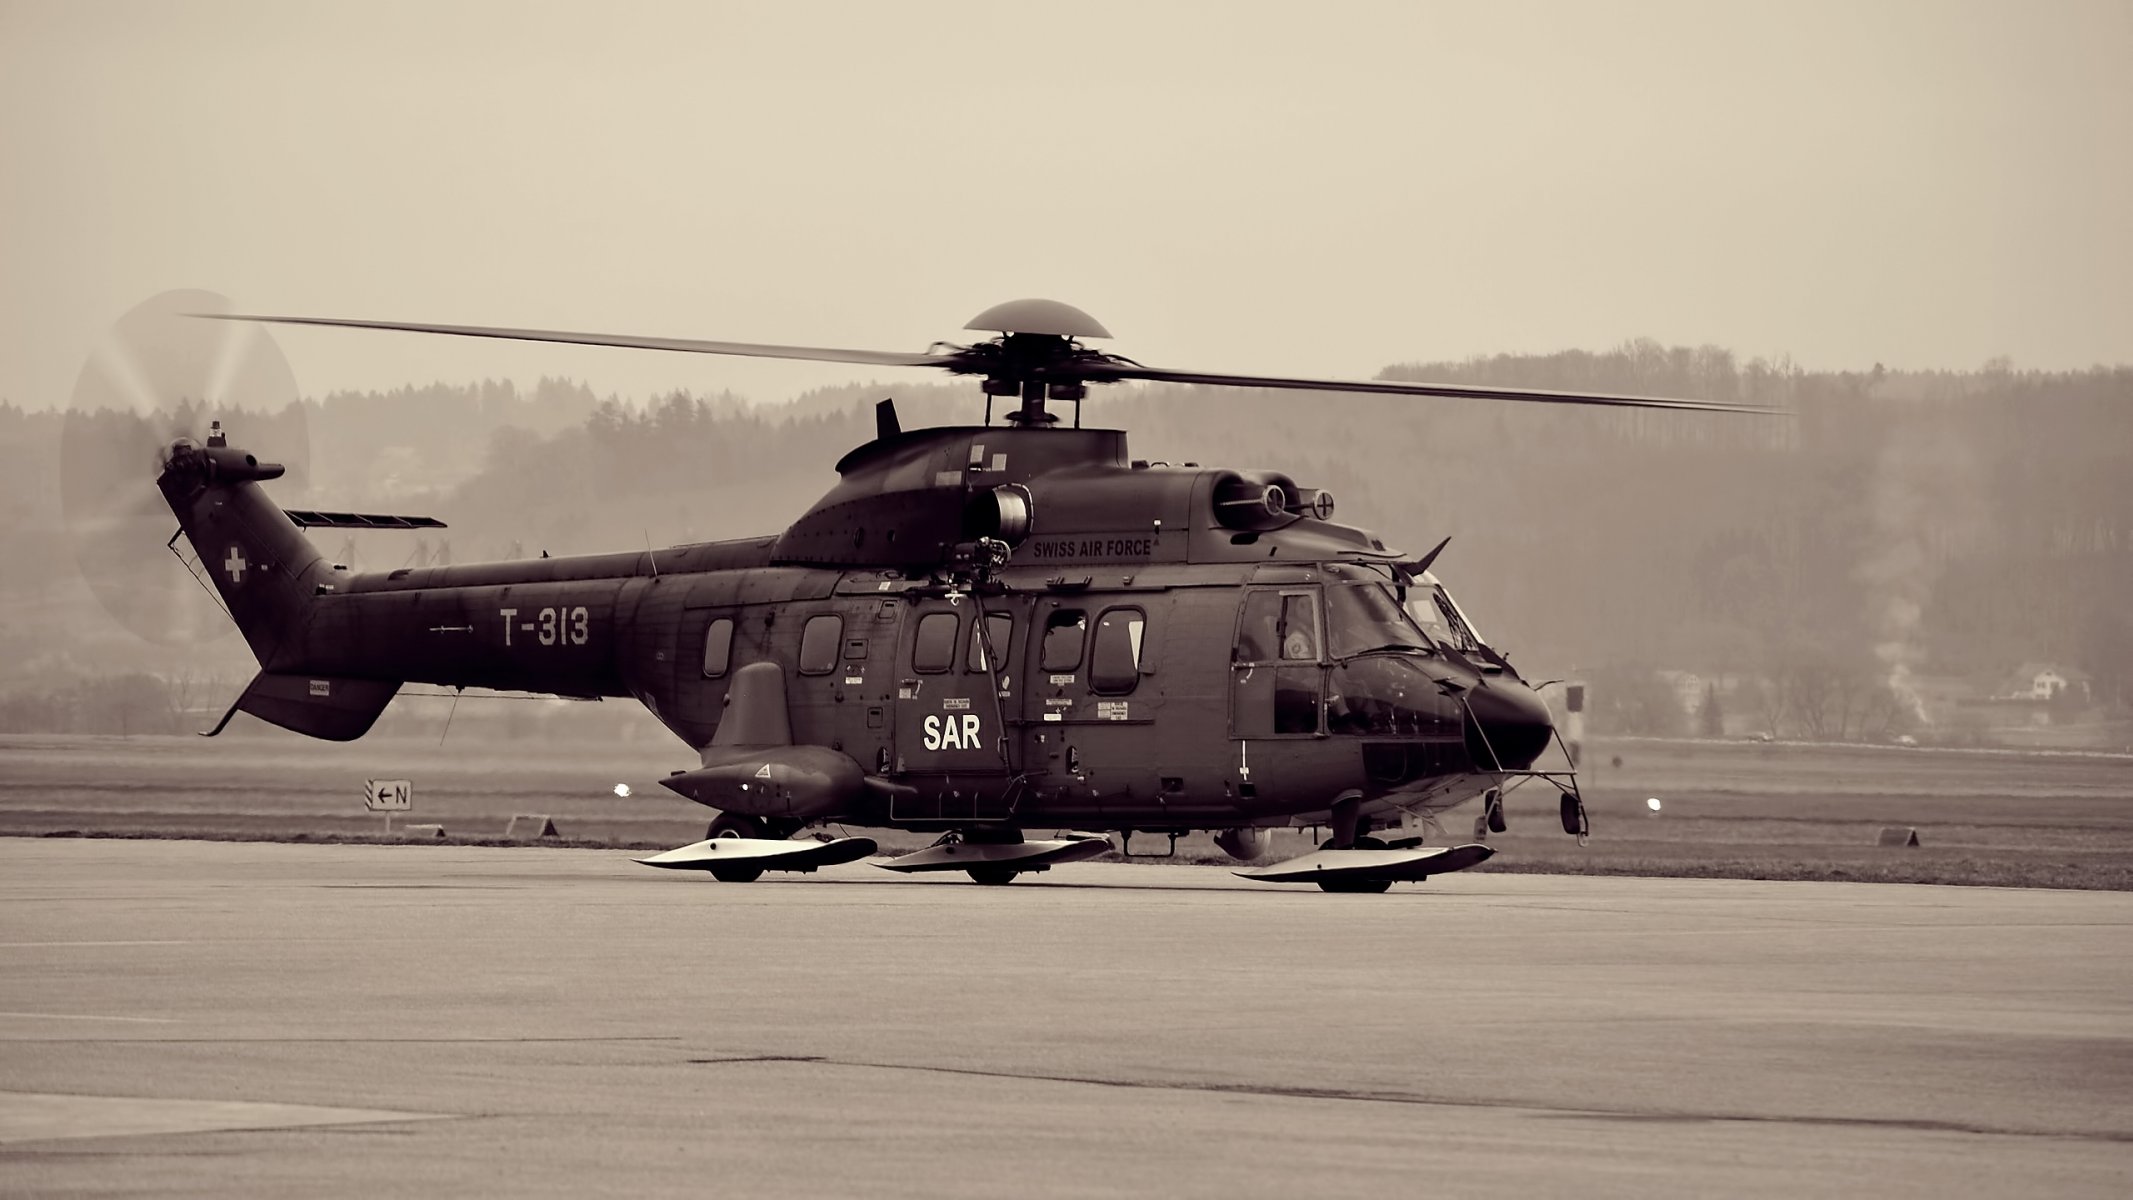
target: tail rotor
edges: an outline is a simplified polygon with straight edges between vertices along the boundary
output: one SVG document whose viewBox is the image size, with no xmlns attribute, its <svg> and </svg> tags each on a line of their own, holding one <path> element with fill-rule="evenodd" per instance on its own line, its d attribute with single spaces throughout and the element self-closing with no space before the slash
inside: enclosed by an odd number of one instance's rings
<svg viewBox="0 0 2133 1200">
<path fill-rule="evenodd" d="M 191 314 L 229 312 L 229 302 L 212 292 L 176 289 L 151 298 L 120 316 L 84 364 L 70 400 L 61 432 L 59 482 L 63 522 L 78 566 L 98 602 L 113 619 L 149 642 L 177 646 L 206 641 L 230 630 L 229 617 L 167 549 L 177 523 L 156 484 L 175 446 L 205 444 L 213 421 L 241 426 L 246 445 L 287 466 L 295 490 L 306 486 L 309 447 L 305 416 L 288 363 L 272 340 L 254 324 L 190 319 Z"/>
</svg>

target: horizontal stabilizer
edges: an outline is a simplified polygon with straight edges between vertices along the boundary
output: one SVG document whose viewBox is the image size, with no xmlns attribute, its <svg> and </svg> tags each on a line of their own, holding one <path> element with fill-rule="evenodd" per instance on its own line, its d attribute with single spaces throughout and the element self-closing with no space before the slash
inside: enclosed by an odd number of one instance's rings
<svg viewBox="0 0 2133 1200">
<path fill-rule="evenodd" d="M 299 527 L 310 528 L 388 529 L 439 529 L 448 527 L 440 519 L 424 516 L 410 516 L 285 509 L 290 520 Z"/>
<path fill-rule="evenodd" d="M 711 870 L 718 867 L 733 865 L 772 870 L 812 871 L 820 867 L 851 862 L 875 853 L 879 847 L 873 839 L 861 837 L 838 838 L 829 841 L 760 839 L 726 837 L 709 839 L 635 861 L 661 868 Z"/>
<path fill-rule="evenodd" d="M 1396 849 L 1368 849 L 1322 850 L 1269 866 L 1233 872 L 1242 878 L 1265 882 L 1317 883 L 1347 881 L 1417 881 L 1471 867 L 1493 856 L 1492 848 L 1478 843 L 1451 847 Z"/>
<path fill-rule="evenodd" d="M 261 672 L 208 735 L 218 734 L 239 710 L 280 727 L 324 740 L 351 741 L 364 735 L 400 689 L 398 682 Z"/>
<path fill-rule="evenodd" d="M 962 841 L 940 844 L 877 864 L 886 869 L 902 872 L 947 871 L 968 870 L 973 867 L 1010 867 L 1017 870 L 1036 870 L 1058 863 L 1084 860 L 1101 856 L 1113 849 L 1107 837 L 1092 836 L 1003 844 Z"/>
</svg>

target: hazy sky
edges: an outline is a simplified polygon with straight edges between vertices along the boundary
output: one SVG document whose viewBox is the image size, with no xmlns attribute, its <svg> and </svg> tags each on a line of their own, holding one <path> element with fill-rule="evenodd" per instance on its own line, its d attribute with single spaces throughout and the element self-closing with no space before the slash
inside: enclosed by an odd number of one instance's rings
<svg viewBox="0 0 2133 1200">
<path fill-rule="evenodd" d="M 118 313 L 161 289 L 200 286 L 256 310 L 902 349 L 958 338 L 967 318 L 1000 299 L 1043 294 L 1084 306 L 1120 336 L 1107 347 L 1157 366 L 1368 376 L 1391 361 L 1608 345 L 1633 335 L 1792 356 L 1814 367 L 2133 363 L 2133 4 L 2121 2 L 1431 3 L 724 4 L 0 3 L 0 398 L 63 403 L 85 353 Z M 305 390 L 556 372 L 634 396 L 667 386 L 738 389 L 763 400 L 865 374 L 856 369 L 293 329 L 278 334 Z"/>
</svg>

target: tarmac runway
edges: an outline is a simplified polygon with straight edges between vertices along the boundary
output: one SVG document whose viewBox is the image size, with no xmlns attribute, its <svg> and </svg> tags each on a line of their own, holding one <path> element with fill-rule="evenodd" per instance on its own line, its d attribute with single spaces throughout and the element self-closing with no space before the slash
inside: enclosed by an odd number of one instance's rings
<svg viewBox="0 0 2133 1200">
<path fill-rule="evenodd" d="M 851 866 L 741 886 L 639 867 L 617 852 L 0 838 L 0 1193 L 87 1195 L 1262 1195 L 2125 1196 L 2133 1180 L 2133 894 L 1882 885 L 1490 875 L 1445 877 L 1367 897 L 1249 884 L 1217 868 L 1078 863 L 1001 889 Z"/>
</svg>

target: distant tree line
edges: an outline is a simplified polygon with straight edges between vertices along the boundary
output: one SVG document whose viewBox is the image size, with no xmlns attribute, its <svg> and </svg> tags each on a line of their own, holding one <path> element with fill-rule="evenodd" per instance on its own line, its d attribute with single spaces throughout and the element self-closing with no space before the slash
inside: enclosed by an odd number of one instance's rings
<svg viewBox="0 0 2133 1200">
<path fill-rule="evenodd" d="M 195 733 L 212 723 L 213 717 L 202 718 L 212 708 L 216 717 L 237 695 L 242 683 L 180 670 L 167 676 L 135 671 L 88 676 L 40 686 L 22 686 L 0 692 L 0 732 L 72 733 L 133 735 Z"/>
</svg>

